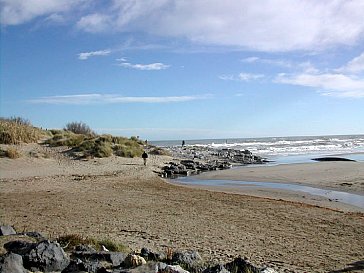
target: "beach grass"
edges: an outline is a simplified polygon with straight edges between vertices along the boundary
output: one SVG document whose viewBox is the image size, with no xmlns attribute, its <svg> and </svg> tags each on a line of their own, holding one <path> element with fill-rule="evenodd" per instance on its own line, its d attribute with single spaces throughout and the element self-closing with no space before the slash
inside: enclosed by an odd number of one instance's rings
<svg viewBox="0 0 364 273">
<path fill-rule="evenodd" d="M 50 133 L 37 127 L 33 127 L 30 123 L 20 118 L 0 118 L 0 144 L 8 144 L 13 145 L 11 144 L 28 143 L 34 143 L 50 135 Z"/>
<path fill-rule="evenodd" d="M 103 246 L 110 251 L 121 252 L 125 252 L 129 251 L 129 248 L 123 244 L 117 243 L 109 239 L 97 239 L 89 237 L 83 237 L 82 235 L 78 234 L 68 234 L 66 235 L 62 235 L 57 237 L 56 240 L 65 250 L 74 250 L 75 247 L 81 245 L 88 245 L 96 249 L 97 250 L 101 250 L 102 246 Z"/>
</svg>

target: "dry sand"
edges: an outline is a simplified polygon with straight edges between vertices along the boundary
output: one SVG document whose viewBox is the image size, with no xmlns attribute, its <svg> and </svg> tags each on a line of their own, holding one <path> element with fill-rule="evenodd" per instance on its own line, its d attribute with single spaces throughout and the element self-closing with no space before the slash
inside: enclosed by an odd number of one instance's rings
<svg viewBox="0 0 364 273">
<path fill-rule="evenodd" d="M 250 196 L 184 187 L 169 183 L 158 177 L 156 173 L 163 164 L 172 158 L 151 156 L 147 166 L 143 166 L 142 159 L 128 159 L 115 157 L 85 161 L 71 160 L 52 149 L 36 145 L 27 145 L 22 147 L 25 156 L 15 160 L 0 158 L 0 223 L 14 225 L 17 230 L 35 230 L 51 236 L 66 234 L 80 234 L 91 237 L 108 238 L 127 245 L 133 249 L 148 247 L 158 250 L 175 249 L 197 249 L 207 261 L 226 261 L 238 255 L 246 256 L 257 264 L 267 264 L 281 271 L 291 272 L 345 272 L 346 268 L 352 272 L 361 272 L 358 265 L 364 261 L 364 214 L 324 208 L 303 203 Z M 320 163 L 308 165 L 317 171 L 317 183 L 331 180 L 327 176 L 320 178 L 329 165 Z M 333 184 L 340 188 L 341 179 L 340 171 L 337 176 L 331 177 Z M 359 180 L 350 190 L 362 192 Z M 281 173 L 277 170 L 273 172 L 277 176 L 289 178 L 282 168 Z M 362 171 L 359 165 L 358 174 L 353 174 L 352 179 L 359 179 Z M 292 171 L 293 177 L 306 177 L 303 173 Z M 247 172 L 251 175 L 260 169 L 251 168 Z M 293 182 L 304 182 L 300 178 Z M 267 168 L 267 176 L 271 173 Z M 29 157 L 29 151 L 33 156 Z"/>
</svg>

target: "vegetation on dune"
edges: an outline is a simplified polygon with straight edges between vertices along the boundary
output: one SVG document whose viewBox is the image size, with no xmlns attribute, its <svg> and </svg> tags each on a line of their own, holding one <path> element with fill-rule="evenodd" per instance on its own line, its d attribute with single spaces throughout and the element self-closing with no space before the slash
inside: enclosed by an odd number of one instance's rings
<svg viewBox="0 0 364 273">
<path fill-rule="evenodd" d="M 93 130 L 87 125 L 81 122 L 73 122 L 66 124 L 65 129 L 61 130 L 56 129 L 48 130 L 44 130 L 32 126 L 29 120 L 17 117 L 11 118 L 0 118 L 0 144 L 6 144 L 10 145 L 22 143 L 28 143 L 37 142 L 44 138 L 43 143 L 52 147 L 65 146 L 71 148 L 70 153 L 77 157 L 97 157 L 101 158 L 113 155 L 124 157 L 140 157 L 143 152 L 145 143 L 137 137 L 133 136 L 129 138 L 114 136 L 108 134 L 100 135 L 95 134 Z M 21 154 L 14 148 L 9 148 L 6 150 L 1 150 L 1 157 L 17 158 Z M 151 154 L 160 155 L 168 155 L 165 151 L 156 147 L 149 150 Z"/>
<path fill-rule="evenodd" d="M 106 247 L 109 251 L 122 252 L 128 252 L 129 250 L 130 249 L 122 244 L 118 244 L 114 242 L 109 239 L 104 239 L 98 240 L 94 238 L 82 237 L 81 235 L 77 234 L 70 234 L 68 235 L 59 236 L 59 237 L 55 239 L 61 244 L 61 246 L 67 250 L 74 250 L 76 246 L 83 245 L 89 245 L 93 247 L 98 250 L 101 250 L 102 246 Z"/>
<path fill-rule="evenodd" d="M 10 118 L 0 118 L 0 144 L 11 144 L 28 143 L 32 143 L 37 142 L 43 138 L 50 136 L 48 132 L 39 128 L 33 127 L 29 121 L 25 119 L 18 117 L 14 117 Z"/>
<path fill-rule="evenodd" d="M 53 137 L 47 140 L 45 143 L 51 146 L 67 146 L 72 148 L 72 153 L 80 157 L 100 157 L 98 158 L 108 157 L 114 154 L 123 157 L 139 157 L 143 152 L 143 142 L 136 137 L 127 138 L 123 137 L 117 137 L 106 134 L 98 136 L 90 129 L 90 127 L 83 123 L 76 123 L 74 122 L 67 125 L 68 130 L 51 130 Z M 83 131 L 85 133 L 74 133 Z"/>
<path fill-rule="evenodd" d="M 14 147 L 8 147 L 8 148 L 4 150 L 5 149 L 0 148 L 0 157 L 6 157 L 11 159 L 15 159 L 21 157 L 21 153 Z"/>
<path fill-rule="evenodd" d="M 69 131 L 75 133 L 75 134 L 92 135 L 96 135 L 90 127 L 86 124 L 82 122 L 69 122 L 71 123 L 67 123 L 64 129 L 65 131 Z"/>
</svg>

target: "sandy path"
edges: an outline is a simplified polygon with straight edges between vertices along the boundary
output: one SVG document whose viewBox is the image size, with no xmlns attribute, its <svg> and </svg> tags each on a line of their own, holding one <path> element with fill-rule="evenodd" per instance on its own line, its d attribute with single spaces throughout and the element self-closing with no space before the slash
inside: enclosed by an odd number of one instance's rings
<svg viewBox="0 0 364 273">
<path fill-rule="evenodd" d="M 122 242 L 134 249 L 144 246 L 163 251 L 168 247 L 175 249 L 197 249 L 203 256 L 205 260 L 227 260 L 238 255 L 247 256 L 254 262 L 259 264 L 266 263 L 281 270 L 286 269 L 296 272 L 326 272 L 345 269 L 349 264 L 364 260 L 364 215 L 359 213 L 346 213 L 299 203 L 187 188 L 167 183 L 158 177 L 154 171 L 169 158 L 152 158 L 147 167 L 142 166 L 142 159 L 128 159 L 112 158 L 86 162 L 61 160 L 60 163 L 51 157 L 47 159 L 18 159 L 10 162 L 5 159 L 0 159 L 1 172 L 0 189 L 0 222 L 14 225 L 17 230 L 36 230 L 52 236 L 75 233 L 100 238 L 111 238 L 118 242 Z M 20 172 L 25 161 L 34 168 L 25 168 Z M 7 176 L 12 168 L 15 174 L 13 178 Z M 49 170 L 48 175 L 44 175 L 45 170 Z"/>
</svg>

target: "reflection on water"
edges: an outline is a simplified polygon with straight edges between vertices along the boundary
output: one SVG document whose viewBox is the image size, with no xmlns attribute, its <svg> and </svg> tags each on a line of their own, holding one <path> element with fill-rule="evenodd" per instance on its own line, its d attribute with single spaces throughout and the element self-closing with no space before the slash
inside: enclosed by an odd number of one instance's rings
<svg viewBox="0 0 364 273">
<path fill-rule="evenodd" d="M 175 180 L 184 184 L 194 185 L 215 186 L 234 186 L 236 187 L 244 185 L 266 188 L 278 189 L 294 191 L 299 191 L 311 194 L 325 197 L 329 199 L 356 206 L 364 209 L 364 196 L 361 195 L 343 192 L 317 188 L 306 186 L 301 185 L 280 183 L 260 182 L 233 181 L 231 180 L 204 180 L 196 179 L 189 177 L 182 177 Z"/>
</svg>

